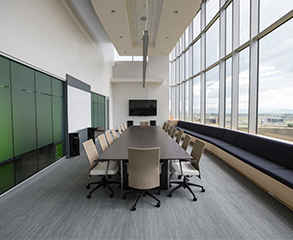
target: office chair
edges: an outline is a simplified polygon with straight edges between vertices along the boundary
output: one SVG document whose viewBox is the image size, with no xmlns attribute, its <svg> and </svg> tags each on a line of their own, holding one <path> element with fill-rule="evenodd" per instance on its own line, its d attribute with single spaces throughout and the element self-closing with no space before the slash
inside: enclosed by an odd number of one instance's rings
<svg viewBox="0 0 293 240">
<path fill-rule="evenodd" d="M 170 136 L 173 140 L 177 131 L 175 127 L 172 126 L 172 131 L 170 135 Z"/>
<path fill-rule="evenodd" d="M 116 133 L 115 129 L 111 129 L 111 132 L 114 138 L 115 141 L 116 139 L 117 141 L 118 137 Z"/>
<path fill-rule="evenodd" d="M 191 137 L 188 135 L 186 133 L 181 147 L 186 151 L 188 147 L 191 140 Z"/>
<path fill-rule="evenodd" d="M 120 126 L 122 131 L 125 132 L 125 129 L 122 123 Z"/>
<path fill-rule="evenodd" d="M 122 131 L 119 125 L 118 124 L 117 129 L 118 131 L 120 136 L 121 136 L 123 132 Z"/>
<path fill-rule="evenodd" d="M 140 121 L 140 127 L 148 127 L 149 126 L 149 122 L 145 121 Z"/>
<path fill-rule="evenodd" d="M 151 194 L 148 190 L 155 188 L 160 186 L 160 147 L 150 148 L 134 148 L 128 147 L 128 160 L 129 162 L 128 167 L 129 177 L 128 176 L 129 183 L 129 187 L 134 188 L 134 190 L 127 192 L 123 195 L 122 199 L 126 199 L 126 195 L 134 192 L 138 192 L 140 193 L 131 208 L 131 212 L 136 210 L 136 205 L 141 197 L 147 195 L 151 197 L 157 201 L 156 207 L 160 207 L 160 200 Z"/>
<path fill-rule="evenodd" d="M 102 134 L 98 136 L 98 138 L 101 148 L 103 152 L 107 150 L 109 146 L 108 145 L 104 134 Z"/>
<path fill-rule="evenodd" d="M 165 122 L 164 121 L 162 128 L 165 132 L 166 130 L 166 128 L 168 124 Z"/>
<path fill-rule="evenodd" d="M 108 175 L 113 175 L 117 173 L 119 169 L 117 162 L 111 161 L 105 161 L 95 162 L 93 161 L 98 160 L 99 155 L 92 139 L 89 140 L 83 143 L 83 146 L 85 150 L 89 163 L 89 168 L 88 177 L 95 176 L 102 176 L 101 180 L 98 182 L 92 182 L 87 185 L 86 188 L 89 189 L 91 184 L 99 184 L 92 190 L 91 190 L 87 197 L 87 198 L 91 198 L 91 194 L 96 190 L 101 187 L 105 188 L 107 187 L 111 192 L 110 196 L 111 198 L 115 195 L 113 191 L 109 184 L 120 184 L 120 182 L 116 181 L 109 181 L 108 179 Z"/>
<path fill-rule="evenodd" d="M 199 164 L 201 159 L 201 157 L 206 145 L 203 141 L 199 140 L 196 140 L 193 147 L 191 154 L 191 155 L 193 159 L 192 160 L 180 161 L 176 161 L 171 163 L 170 169 L 172 173 L 172 174 L 183 177 L 183 181 L 172 181 L 169 183 L 174 184 L 179 184 L 173 189 L 172 189 L 168 195 L 168 197 L 172 197 L 172 193 L 182 187 L 182 188 L 186 189 L 187 188 L 193 196 L 193 201 L 196 201 L 197 199 L 191 188 L 191 186 L 193 186 L 200 187 L 202 192 L 206 192 L 203 186 L 192 183 L 189 182 L 192 176 L 196 176 L 200 178 L 202 177 Z"/>
<path fill-rule="evenodd" d="M 165 132 L 169 133 L 168 132 L 170 126 L 172 126 L 167 123 L 166 127 L 165 128 Z"/>
<path fill-rule="evenodd" d="M 184 132 L 183 130 L 179 129 L 179 130 L 177 134 L 176 139 L 175 141 L 179 144 L 181 140 L 182 136 Z"/>
<path fill-rule="evenodd" d="M 105 132 L 106 138 L 108 142 L 109 146 L 111 146 L 113 142 L 114 142 L 112 137 L 110 131 L 106 131 L 108 132 Z"/>
</svg>

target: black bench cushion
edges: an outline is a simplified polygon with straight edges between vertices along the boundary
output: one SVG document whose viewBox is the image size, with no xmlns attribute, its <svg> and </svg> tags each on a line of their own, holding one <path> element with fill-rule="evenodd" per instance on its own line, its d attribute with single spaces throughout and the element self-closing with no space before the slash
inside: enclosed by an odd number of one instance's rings
<svg viewBox="0 0 293 240">
<path fill-rule="evenodd" d="M 281 142 L 275 141 L 265 138 L 249 134 L 244 133 L 240 133 L 240 134 L 237 141 L 237 146 L 250 152 L 256 154 L 269 160 L 273 161 L 289 168 L 293 167 L 292 166 L 293 150 L 293 145 Z"/>
<path fill-rule="evenodd" d="M 226 129 L 223 137 L 223 140 L 234 145 L 236 145 L 238 138 L 239 134 L 240 133 L 232 130 L 230 130 Z"/>
<path fill-rule="evenodd" d="M 182 121 L 178 121 L 178 122 L 177 126 L 185 129 L 192 130 L 193 126 L 193 123 L 189 122 Z"/>
<path fill-rule="evenodd" d="M 196 132 L 201 133 L 208 136 L 210 135 L 212 128 L 211 126 L 200 124 L 193 123 L 193 128 L 192 130 Z"/>
<path fill-rule="evenodd" d="M 223 128 L 213 127 L 211 131 L 211 132 L 210 136 L 218 139 L 223 139 L 223 137 L 225 133 L 225 130 L 227 130 Z"/>
</svg>

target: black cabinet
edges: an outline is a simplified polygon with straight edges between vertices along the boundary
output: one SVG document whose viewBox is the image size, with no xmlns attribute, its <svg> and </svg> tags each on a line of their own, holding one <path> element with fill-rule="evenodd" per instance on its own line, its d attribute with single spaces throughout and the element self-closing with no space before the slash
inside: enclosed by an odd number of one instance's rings
<svg viewBox="0 0 293 240">
<path fill-rule="evenodd" d="M 95 128 L 93 127 L 91 127 L 86 130 L 88 130 L 87 135 L 88 133 L 88 140 L 91 139 L 92 139 L 95 144 Z"/>
<path fill-rule="evenodd" d="M 70 153 L 70 157 L 76 156 L 80 154 L 80 146 L 79 141 L 80 143 L 79 136 L 79 132 L 71 132 L 73 133 L 69 133 L 69 143 Z"/>
<path fill-rule="evenodd" d="M 156 120 L 150 120 L 150 126 L 156 126 Z"/>
<path fill-rule="evenodd" d="M 133 121 L 132 120 L 128 120 L 127 123 L 127 127 L 133 126 Z"/>
</svg>

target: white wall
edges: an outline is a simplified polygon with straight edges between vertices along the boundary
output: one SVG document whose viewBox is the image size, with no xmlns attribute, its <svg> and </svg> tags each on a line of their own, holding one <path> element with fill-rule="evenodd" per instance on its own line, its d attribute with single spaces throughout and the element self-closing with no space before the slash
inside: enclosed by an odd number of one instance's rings
<svg viewBox="0 0 293 240">
<path fill-rule="evenodd" d="M 167 121 L 169 116 L 169 72 L 168 68 L 169 64 L 169 60 L 168 57 L 149 57 L 149 60 L 147 70 L 147 78 L 164 78 L 164 84 L 150 83 L 146 83 L 145 88 L 142 88 L 142 83 L 112 83 L 113 87 L 113 98 L 114 102 L 113 115 L 113 126 L 115 127 L 128 120 L 133 120 L 135 125 L 138 125 L 140 120 L 156 120 L 158 125 L 162 125 L 164 121 Z M 128 100 L 130 99 L 157 99 L 157 116 L 153 117 L 129 117 Z M 141 67 L 141 71 L 137 71 L 137 63 L 124 63 L 124 72 L 122 64 L 116 72 L 114 68 L 114 73 L 113 77 L 118 78 L 136 78 L 141 77 L 142 73 L 142 65 Z M 133 65 L 133 71 L 131 70 Z"/>
<path fill-rule="evenodd" d="M 100 41 L 91 37 L 75 17 L 66 1 L 58 0 L 7 0 L 1 1 L 0 8 L 0 50 L 2 54 L 8 55 L 18 59 L 43 70 L 64 80 L 68 74 L 90 85 L 92 91 L 112 98 L 112 91 L 110 81 L 112 74 L 112 67 L 114 63 L 114 49 L 111 41 Z M 110 109 L 110 119 L 113 119 L 111 108 Z M 105 31 L 102 27 L 98 31 Z"/>
</svg>

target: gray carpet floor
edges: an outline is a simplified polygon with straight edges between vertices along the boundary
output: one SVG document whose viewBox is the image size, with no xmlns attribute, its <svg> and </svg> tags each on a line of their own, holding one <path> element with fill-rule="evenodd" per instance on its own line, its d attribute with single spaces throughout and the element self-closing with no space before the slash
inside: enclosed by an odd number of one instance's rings
<svg viewBox="0 0 293 240">
<path fill-rule="evenodd" d="M 155 201 L 147 196 L 138 203 L 136 212 L 129 211 L 136 195 L 129 195 L 126 200 L 122 200 L 123 191 L 114 185 L 115 197 L 110 199 L 108 189 L 101 189 L 93 193 L 91 200 L 86 198 L 88 191 L 85 187 L 89 180 L 87 176 L 88 162 L 83 150 L 80 156 L 69 159 L 62 159 L 0 197 L 0 239 L 140 239 L 293 239 L 293 212 L 283 205 L 210 153 L 205 152 L 202 158 L 201 164 L 203 179 L 194 178 L 192 181 L 203 185 L 206 190 L 203 194 L 198 188 L 194 190 L 198 199 L 196 202 L 191 201 L 191 195 L 187 190 L 181 189 L 175 192 L 172 198 L 167 197 L 168 190 L 164 190 L 159 197 L 161 201 L 161 208 L 154 207 Z"/>
</svg>

